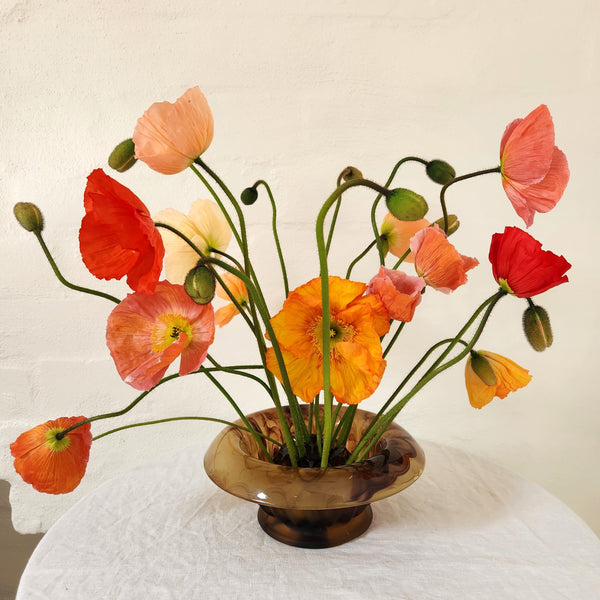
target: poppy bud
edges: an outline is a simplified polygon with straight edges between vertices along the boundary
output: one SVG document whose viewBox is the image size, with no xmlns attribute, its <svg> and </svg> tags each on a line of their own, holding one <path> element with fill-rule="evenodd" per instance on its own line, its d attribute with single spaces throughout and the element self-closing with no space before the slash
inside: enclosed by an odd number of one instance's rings
<svg viewBox="0 0 600 600">
<path fill-rule="evenodd" d="M 255 187 L 248 187 L 242 191 L 241 196 L 241 200 L 244 205 L 250 205 L 254 204 L 258 197 L 258 193 Z"/>
<path fill-rule="evenodd" d="M 23 228 L 31 232 L 38 233 L 43 230 L 43 217 L 40 210 L 35 204 L 27 202 L 20 202 L 14 205 L 13 211 L 16 218 Z"/>
<path fill-rule="evenodd" d="M 523 318 L 523 326 L 526 337 L 530 344 L 536 351 L 540 352 L 551 346 L 553 340 L 553 336 L 550 322 L 548 314 L 546 310 L 539 306 L 531 304 L 524 313 Z"/>
<path fill-rule="evenodd" d="M 132 139 L 127 139 L 117 145 L 108 158 L 108 163 L 111 168 L 119 172 L 125 172 L 134 165 L 137 160 L 135 157 L 135 147 Z"/>
<path fill-rule="evenodd" d="M 452 215 L 448 215 L 448 230 L 446 233 L 448 236 L 454 233 L 459 229 L 460 223 L 456 215 L 450 214 Z M 443 217 L 433 222 L 436 224 L 443 230 L 444 228 L 444 219 Z"/>
<path fill-rule="evenodd" d="M 203 264 L 199 264 L 187 274 L 184 285 L 186 292 L 195 303 L 203 305 L 211 302 L 214 297 L 216 284 L 214 273 L 210 268 Z"/>
<path fill-rule="evenodd" d="M 496 384 L 496 376 L 488 360 L 481 354 L 475 351 L 471 351 L 470 356 L 470 365 L 475 374 L 488 386 L 492 386 Z"/>
<path fill-rule="evenodd" d="M 428 205 L 424 198 L 418 194 L 410 190 L 402 188 L 398 188 L 391 191 L 386 200 L 387 207 L 391 214 L 398 219 L 405 221 L 415 221 L 423 218 L 428 210 Z"/>
<path fill-rule="evenodd" d="M 430 179 L 441 185 L 445 185 L 451 182 L 456 177 L 456 173 L 453 167 L 446 162 L 438 159 L 436 159 L 429 162 L 426 167 L 426 172 Z"/>
<path fill-rule="evenodd" d="M 361 171 L 355 167 L 351 166 L 347 166 L 340 174 L 340 177 L 345 181 L 349 181 L 355 179 L 363 179 L 363 175 Z"/>
</svg>

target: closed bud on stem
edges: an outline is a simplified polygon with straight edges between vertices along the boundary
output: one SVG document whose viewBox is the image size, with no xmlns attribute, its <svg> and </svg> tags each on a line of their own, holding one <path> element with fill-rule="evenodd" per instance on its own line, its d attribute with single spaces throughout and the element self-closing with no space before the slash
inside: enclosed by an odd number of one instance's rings
<svg viewBox="0 0 600 600">
<path fill-rule="evenodd" d="M 429 162 L 426 167 L 426 172 L 432 181 L 441 185 L 445 185 L 451 182 L 456 177 L 456 173 L 453 167 L 446 162 L 438 159 L 436 159 Z"/>
<path fill-rule="evenodd" d="M 428 205 L 424 198 L 420 195 L 410 190 L 402 188 L 398 188 L 391 191 L 386 200 L 387 207 L 391 214 L 398 219 L 405 221 L 415 221 L 423 218 L 428 211 Z"/>
<path fill-rule="evenodd" d="M 214 273 L 210 268 L 203 264 L 199 264 L 187 274 L 184 285 L 186 292 L 195 303 L 203 305 L 211 302 L 215 295 L 216 282 Z"/>
<path fill-rule="evenodd" d="M 363 179 L 363 175 L 361 171 L 355 167 L 351 166 L 347 166 L 340 174 L 340 176 L 344 181 L 348 181 L 356 179 Z"/>
<path fill-rule="evenodd" d="M 35 204 L 27 202 L 20 202 L 14 205 L 13 211 L 17 220 L 24 229 L 31 232 L 38 233 L 43 230 L 43 217 L 41 212 Z"/>
<path fill-rule="evenodd" d="M 488 360 L 482 355 L 477 352 L 472 350 L 470 354 L 471 362 L 471 368 L 475 373 L 486 385 L 491 386 L 496 385 L 496 376 Z"/>
<path fill-rule="evenodd" d="M 523 318 L 523 325 L 525 336 L 534 350 L 540 352 L 551 346 L 553 341 L 553 336 L 549 317 L 547 311 L 543 308 L 531 303 L 524 313 Z"/>
<path fill-rule="evenodd" d="M 452 215 L 448 215 L 448 228 L 447 235 L 449 236 L 457 231 L 460 225 L 457 215 L 450 214 Z M 443 217 L 433 222 L 436 224 L 443 230 L 444 228 L 444 219 Z"/>
<path fill-rule="evenodd" d="M 111 168 L 119 172 L 124 172 L 131 168 L 137 161 L 135 157 L 135 147 L 132 139 L 127 139 L 117 145 L 108 158 L 108 163 Z"/>
<path fill-rule="evenodd" d="M 241 196 L 241 200 L 244 205 L 251 205 L 255 203 L 258 197 L 258 193 L 255 187 L 248 187 L 242 191 Z"/>
</svg>

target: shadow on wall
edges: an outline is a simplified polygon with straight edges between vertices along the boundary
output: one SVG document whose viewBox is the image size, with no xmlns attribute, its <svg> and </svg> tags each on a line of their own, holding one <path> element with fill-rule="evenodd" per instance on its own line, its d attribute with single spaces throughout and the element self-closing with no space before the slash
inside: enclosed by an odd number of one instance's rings
<svg viewBox="0 0 600 600">
<path fill-rule="evenodd" d="M 14 600 L 19 580 L 29 558 L 31 554 L 44 534 L 33 534 L 23 535 L 16 532 L 13 527 L 11 519 L 11 508 L 9 502 L 9 496 L 10 484 L 6 481 L 0 479 L 0 600 Z"/>
</svg>

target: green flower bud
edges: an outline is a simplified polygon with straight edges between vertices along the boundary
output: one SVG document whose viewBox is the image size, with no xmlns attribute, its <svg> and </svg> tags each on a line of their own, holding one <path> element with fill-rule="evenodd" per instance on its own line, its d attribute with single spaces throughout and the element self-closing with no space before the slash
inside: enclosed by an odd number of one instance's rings
<svg viewBox="0 0 600 600">
<path fill-rule="evenodd" d="M 14 205 L 13 211 L 16 218 L 23 228 L 31 232 L 38 233 L 43 230 L 43 217 L 41 212 L 35 204 L 27 202 L 20 202 Z"/>
<path fill-rule="evenodd" d="M 341 172 L 340 177 L 345 181 L 349 181 L 355 179 L 363 179 L 363 175 L 361 171 L 355 167 L 351 166 L 348 166 Z"/>
<path fill-rule="evenodd" d="M 386 199 L 388 209 L 392 215 L 398 219 L 405 221 L 415 221 L 424 217 L 428 210 L 428 205 L 423 197 L 410 190 L 401 188 L 398 188 L 391 191 L 390 195 Z"/>
<path fill-rule="evenodd" d="M 134 165 L 137 161 L 135 157 L 135 147 L 132 139 L 127 139 L 117 145 L 108 158 L 108 163 L 111 168 L 119 172 L 125 172 Z"/>
<path fill-rule="evenodd" d="M 452 215 L 448 215 L 448 228 L 447 235 L 449 236 L 457 231 L 460 225 L 457 215 L 450 214 Z M 436 224 L 443 230 L 444 228 L 444 219 L 443 217 L 433 222 Z"/>
<path fill-rule="evenodd" d="M 244 205 L 250 205 L 254 204 L 258 197 L 258 193 L 255 187 L 248 187 L 242 191 L 241 196 L 241 200 Z"/>
<path fill-rule="evenodd" d="M 211 302 L 214 297 L 216 284 L 214 273 L 210 268 L 203 264 L 199 264 L 187 274 L 184 285 L 186 292 L 195 303 L 203 305 Z"/>
<path fill-rule="evenodd" d="M 534 305 L 530 305 L 523 314 L 523 325 L 525 336 L 534 350 L 540 352 L 551 346 L 553 341 L 553 336 L 550 322 L 548 314 L 546 310 L 539 306 Z"/>
<path fill-rule="evenodd" d="M 438 159 L 436 159 L 429 162 L 426 167 L 426 172 L 430 179 L 441 185 L 445 185 L 451 182 L 456 177 L 456 173 L 453 167 L 446 162 Z"/>
<path fill-rule="evenodd" d="M 471 351 L 470 358 L 471 356 L 471 368 L 475 373 L 486 385 L 491 386 L 496 385 L 496 376 L 488 360 L 482 355 L 475 351 Z"/>
</svg>

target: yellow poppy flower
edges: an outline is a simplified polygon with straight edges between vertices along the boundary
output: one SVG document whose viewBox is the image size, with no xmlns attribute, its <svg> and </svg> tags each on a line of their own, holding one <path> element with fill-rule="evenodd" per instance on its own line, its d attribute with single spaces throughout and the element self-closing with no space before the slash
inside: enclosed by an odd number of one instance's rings
<svg viewBox="0 0 600 600">
<path fill-rule="evenodd" d="M 488 404 L 495 397 L 503 399 L 511 392 L 526 386 L 530 382 L 531 378 L 529 371 L 508 358 L 488 351 L 480 350 L 475 353 L 477 359 L 482 357 L 486 363 L 485 374 L 481 373 L 480 368 L 476 367 L 479 375 L 473 367 L 473 354 L 468 357 L 465 368 L 465 381 L 470 404 L 475 408 L 479 409 Z M 487 383 L 484 379 L 488 379 Z"/>
</svg>

